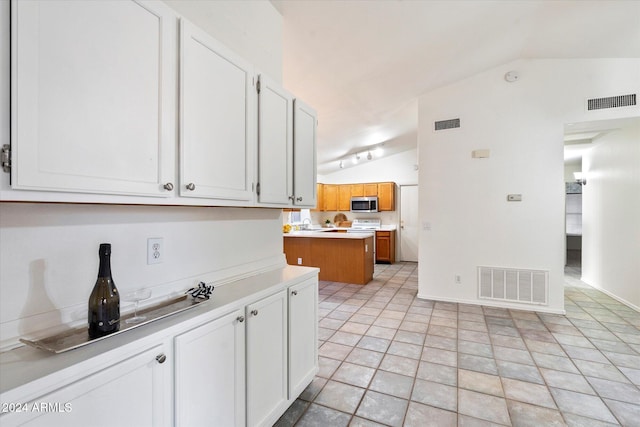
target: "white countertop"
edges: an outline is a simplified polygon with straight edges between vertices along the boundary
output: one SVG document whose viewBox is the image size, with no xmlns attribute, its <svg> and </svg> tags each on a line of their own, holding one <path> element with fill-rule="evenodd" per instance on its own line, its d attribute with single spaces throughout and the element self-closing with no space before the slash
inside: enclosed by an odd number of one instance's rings
<svg viewBox="0 0 640 427">
<path fill-rule="evenodd" d="M 4 402 L 18 402 L 23 397 L 21 386 L 34 381 L 42 381 L 54 388 L 58 381 L 67 381 L 70 375 L 78 375 L 96 364 L 98 360 L 124 347 L 133 345 L 142 348 L 150 342 L 154 342 L 176 331 L 202 324 L 202 317 L 216 318 L 242 307 L 247 304 L 282 290 L 294 283 L 313 277 L 319 273 L 317 268 L 293 266 L 286 267 L 262 273 L 215 287 L 210 300 L 197 305 L 192 309 L 167 317 L 96 342 L 80 348 L 57 354 L 26 346 L 20 347 L 0 354 L 0 399 Z"/>
</svg>

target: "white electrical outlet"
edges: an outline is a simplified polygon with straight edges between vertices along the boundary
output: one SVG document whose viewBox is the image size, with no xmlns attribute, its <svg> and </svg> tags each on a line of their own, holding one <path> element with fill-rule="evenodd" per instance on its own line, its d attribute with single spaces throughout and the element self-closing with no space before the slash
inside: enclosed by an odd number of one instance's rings
<svg viewBox="0 0 640 427">
<path fill-rule="evenodd" d="M 460 284 L 462 283 L 461 278 L 461 276 L 459 275 L 455 275 L 454 278 L 456 284 Z"/>
<path fill-rule="evenodd" d="M 157 264 L 163 262 L 164 248 L 163 242 L 163 238 L 147 238 L 147 264 Z"/>
<path fill-rule="evenodd" d="M 302 265 L 302 258 L 299 258 L 297 259 L 298 265 Z"/>
</svg>

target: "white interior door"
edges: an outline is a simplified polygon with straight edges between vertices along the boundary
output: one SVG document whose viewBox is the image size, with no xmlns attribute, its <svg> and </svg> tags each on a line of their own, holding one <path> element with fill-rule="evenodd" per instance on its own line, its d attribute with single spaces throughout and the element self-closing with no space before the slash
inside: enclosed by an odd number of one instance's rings
<svg viewBox="0 0 640 427">
<path fill-rule="evenodd" d="M 418 234 L 418 185 L 404 185 L 400 187 L 400 198 L 401 202 L 400 213 L 400 260 L 407 261 L 418 262 L 418 243 L 419 239 Z"/>
</svg>

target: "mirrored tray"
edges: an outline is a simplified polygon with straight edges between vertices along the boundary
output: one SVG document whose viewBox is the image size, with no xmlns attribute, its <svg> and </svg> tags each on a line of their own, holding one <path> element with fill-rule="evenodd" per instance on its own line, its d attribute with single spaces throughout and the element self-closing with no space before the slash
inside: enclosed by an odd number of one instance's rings
<svg viewBox="0 0 640 427">
<path fill-rule="evenodd" d="M 194 307 L 209 300 L 194 298 L 188 295 L 183 295 L 160 303 L 142 310 L 138 310 L 138 314 L 146 316 L 146 320 L 138 323 L 127 324 L 126 319 L 134 316 L 134 312 L 120 317 L 120 330 L 105 336 L 93 339 L 89 338 L 87 327 L 81 328 L 71 329 L 53 336 L 35 340 L 20 338 L 21 342 L 30 346 L 56 353 L 61 353 L 87 345 L 149 323 L 178 313 Z"/>
</svg>

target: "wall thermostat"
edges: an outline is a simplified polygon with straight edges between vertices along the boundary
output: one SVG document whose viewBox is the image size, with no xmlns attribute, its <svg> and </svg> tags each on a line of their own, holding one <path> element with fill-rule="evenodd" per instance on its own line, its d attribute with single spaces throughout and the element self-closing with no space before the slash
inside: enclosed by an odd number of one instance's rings
<svg viewBox="0 0 640 427">
<path fill-rule="evenodd" d="M 516 71 L 509 71 L 504 75 L 504 79 L 508 82 L 514 82 L 518 80 L 519 78 L 519 73 Z"/>
</svg>

